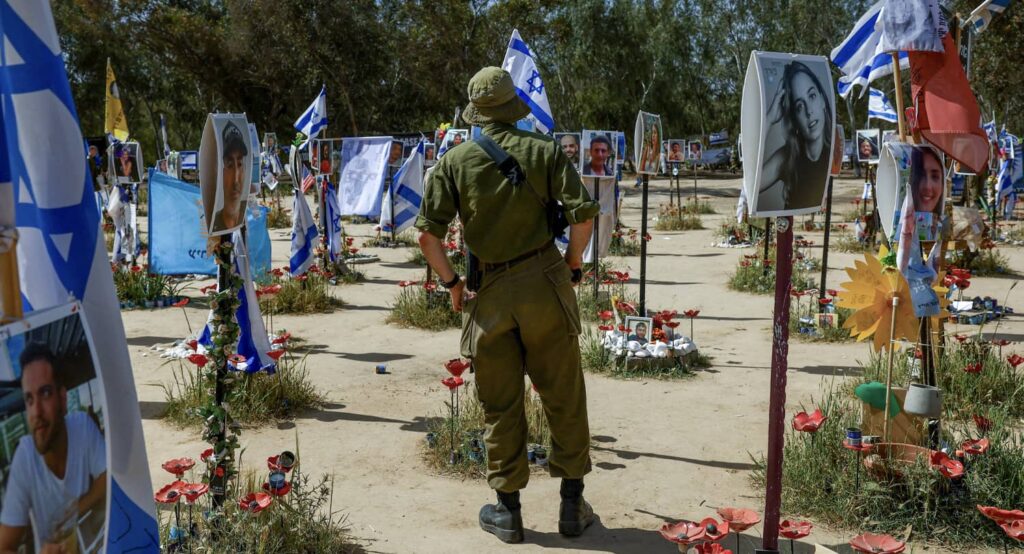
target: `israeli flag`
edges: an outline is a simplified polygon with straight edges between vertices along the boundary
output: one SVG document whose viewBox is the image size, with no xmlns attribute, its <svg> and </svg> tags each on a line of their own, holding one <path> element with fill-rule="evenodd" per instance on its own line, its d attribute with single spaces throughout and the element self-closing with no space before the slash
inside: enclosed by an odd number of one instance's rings
<svg viewBox="0 0 1024 554">
<path fill-rule="evenodd" d="M 831 52 L 830 57 L 843 75 L 837 82 L 837 88 L 841 97 L 846 98 L 853 90 L 856 85 L 866 88 L 873 80 L 892 74 L 892 55 L 882 49 L 882 30 L 877 20 L 886 0 L 879 0 L 858 21 L 851 32 L 843 42 Z M 899 57 L 901 69 L 909 69 L 909 57 L 907 52 L 901 51 Z"/>
<path fill-rule="evenodd" d="M 159 552 L 160 546 L 153 492 L 132 366 L 102 233 L 87 160 L 82 156 L 82 135 L 49 2 L 33 0 L 0 0 L 0 191 L 14 202 L 0 202 L 0 211 L 16 220 L 18 236 L 17 256 L 23 304 L 27 313 L 62 305 L 72 298 L 78 299 L 91 332 L 105 399 L 109 514 L 105 532 L 107 552 Z"/>
<path fill-rule="evenodd" d="M 972 25 L 975 33 L 980 33 L 984 31 L 990 23 L 993 16 L 998 13 L 1002 13 L 1008 6 L 1011 0 L 984 0 L 972 13 L 965 24 Z"/>
<path fill-rule="evenodd" d="M 393 177 L 393 189 L 385 193 L 382 204 L 380 223 L 382 231 L 391 233 L 392 225 L 395 225 L 395 234 L 400 233 L 412 226 L 417 216 L 422 199 L 424 182 L 425 144 L 422 140 L 415 150 Z M 394 208 L 394 215 L 392 219 L 392 196 Z"/>
<path fill-rule="evenodd" d="M 315 241 L 319 235 L 316 224 L 312 216 L 308 205 L 304 196 L 300 190 L 296 189 L 293 207 L 293 222 L 290 263 L 289 269 L 292 276 L 304 275 L 315 260 L 313 250 Z"/>
<path fill-rule="evenodd" d="M 997 142 L 996 122 L 994 118 L 989 122 L 982 124 L 982 127 L 986 134 L 990 142 Z"/>
<path fill-rule="evenodd" d="M 276 363 L 268 354 L 272 349 L 262 317 L 256 294 L 249 262 L 248 248 L 241 229 L 234 231 L 235 256 L 234 271 L 243 279 L 243 287 L 238 293 L 240 304 L 236 311 L 236 320 L 240 332 L 236 352 L 246 358 L 245 373 L 254 373 L 262 370 L 272 374 L 276 371 Z"/>
<path fill-rule="evenodd" d="M 508 45 L 502 67 L 510 73 L 516 88 L 518 95 L 531 109 L 531 114 L 527 117 L 532 119 L 537 129 L 541 132 L 547 134 L 552 132 L 555 125 L 547 97 L 544 83 L 537 69 L 532 52 L 520 36 L 515 28 Z"/>
<path fill-rule="evenodd" d="M 298 119 L 294 125 L 296 129 L 307 137 L 306 142 L 315 137 L 328 124 L 326 98 L 326 86 L 323 85 L 321 91 L 304 113 Z"/>
<path fill-rule="evenodd" d="M 336 187 L 330 181 L 325 179 L 324 183 L 326 188 L 326 205 L 327 227 L 326 234 L 327 238 L 329 255 L 332 262 L 340 260 L 343 249 L 343 229 Z"/>
<path fill-rule="evenodd" d="M 898 122 L 898 117 L 897 113 L 884 93 L 880 90 L 871 87 L 869 91 L 868 116 L 869 120 L 873 118 L 894 123 Z"/>
</svg>

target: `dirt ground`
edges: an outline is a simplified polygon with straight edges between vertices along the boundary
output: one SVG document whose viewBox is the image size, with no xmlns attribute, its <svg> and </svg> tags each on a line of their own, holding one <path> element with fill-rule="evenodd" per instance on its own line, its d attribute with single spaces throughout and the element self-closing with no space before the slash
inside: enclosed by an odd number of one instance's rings
<svg viewBox="0 0 1024 554">
<path fill-rule="evenodd" d="M 698 183 L 698 195 L 710 199 L 718 214 L 702 216 L 706 230 L 675 232 L 650 231 L 647 306 L 658 309 L 701 309 L 693 335 L 701 350 L 713 357 L 712 367 L 685 381 L 624 380 L 590 374 L 586 375 L 594 470 L 586 479 L 586 493 L 601 521 L 576 540 L 557 534 L 558 480 L 536 474 L 522 497 L 526 543 L 509 548 L 478 528 L 477 511 L 494 497 L 484 480 L 460 480 L 437 474 L 421 460 L 426 420 L 441 415 L 448 394 L 439 381 L 446 374 L 441 363 L 458 355 L 458 330 L 437 333 L 389 326 L 384 321 L 401 280 L 422 279 L 423 269 L 407 262 L 411 249 L 361 249 L 380 256 L 380 263 L 359 266 L 367 280 L 333 289 L 346 305 L 327 315 L 274 317 L 274 325 L 307 340 L 309 374 L 329 401 L 324 410 L 264 428 L 244 430 L 242 464 L 260 470 L 264 458 L 299 444 L 301 463 L 307 473 L 334 475 L 334 506 L 345 510 L 352 535 L 370 552 L 425 553 L 536 551 L 640 553 L 677 551 L 656 532 L 665 520 L 711 517 L 719 506 L 749 507 L 763 513 L 761 493 L 749 484 L 753 458 L 760 458 L 767 445 L 772 298 L 729 291 L 726 283 L 741 254 L 753 250 L 715 248 L 714 228 L 733 217 L 740 179 L 707 179 Z M 206 447 L 196 432 L 180 429 L 160 419 L 166 400 L 160 385 L 171 381 L 170 369 L 152 348 L 186 336 L 188 327 L 180 309 L 124 312 L 154 487 L 167 479 L 160 462 L 172 457 L 197 455 Z M 786 417 L 813 403 L 823 383 L 855 373 L 869 352 L 867 344 L 812 344 L 794 340 L 790 343 Z M 807 544 L 797 544 L 797 552 L 812 552 L 812 544 L 843 545 L 855 534 L 817 525 Z M 836 181 L 835 214 L 849 213 L 862 182 L 851 177 Z M 969 292 L 1003 299 L 1013 278 L 975 278 Z M 626 225 L 640 227 L 640 193 L 626 182 L 622 219 Z M 830 252 L 828 286 L 837 289 L 855 255 Z M 290 229 L 271 230 L 275 268 L 287 264 Z M 999 334 L 1014 341 L 1024 340 L 1022 317 L 1013 315 L 1002 323 Z M 668 200 L 666 180 L 651 183 L 650 217 Z M 635 291 L 639 275 L 639 257 L 610 259 L 616 268 L 629 268 Z M 1024 249 L 1001 246 L 1016 270 L 1024 270 Z M 760 544 L 760 526 L 744 533 L 743 553 Z M 371 225 L 348 225 L 358 244 L 373 233 Z M 1024 311 L 1024 288 L 1013 290 L 1006 305 Z M 821 259 L 822 233 L 796 233 L 816 243 L 809 251 Z M 194 327 L 206 319 L 204 310 L 187 309 Z M 196 283 L 184 293 L 195 298 L 206 281 Z M 374 365 L 386 362 L 389 374 L 375 375 Z M 684 193 L 692 194 L 693 180 L 682 180 Z"/>
</svg>

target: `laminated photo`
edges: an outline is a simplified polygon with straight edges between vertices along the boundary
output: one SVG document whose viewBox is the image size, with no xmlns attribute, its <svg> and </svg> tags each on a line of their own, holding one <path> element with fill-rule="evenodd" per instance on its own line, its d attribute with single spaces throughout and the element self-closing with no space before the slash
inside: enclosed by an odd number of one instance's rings
<svg viewBox="0 0 1024 554">
<path fill-rule="evenodd" d="M 879 160 L 881 142 L 881 132 L 877 129 L 863 129 L 856 132 L 856 147 L 857 161 L 860 163 L 877 164 Z"/>
<path fill-rule="evenodd" d="M 108 149 L 109 172 L 114 178 L 114 182 L 121 184 L 142 183 L 142 172 L 143 162 L 138 142 L 121 142 L 110 145 Z"/>
<path fill-rule="evenodd" d="M 254 153 L 247 121 L 244 114 L 209 114 L 203 133 L 199 157 L 199 176 L 206 226 L 209 236 L 218 236 L 232 233 L 244 223 L 253 167 L 252 160 Z"/>
<path fill-rule="evenodd" d="M 581 137 L 580 133 L 564 132 L 560 133 L 554 133 L 554 139 L 560 146 L 563 152 L 568 158 L 571 164 L 576 168 L 580 168 L 581 141 Z"/>
<path fill-rule="evenodd" d="M 744 185 L 751 217 L 773 217 L 809 214 L 821 212 L 832 164 L 835 136 L 835 100 L 829 63 L 826 57 L 753 51 L 744 82 L 741 116 Z"/>
<path fill-rule="evenodd" d="M 886 235 L 893 239 L 902 219 L 908 226 L 912 225 L 920 240 L 930 241 L 935 239 L 944 209 L 945 181 L 944 159 L 940 152 L 929 145 L 914 145 L 898 142 L 885 143 L 878 169 L 876 191 L 880 219 Z M 915 218 L 900 218 L 905 205 L 912 207 Z M 907 204 L 907 194 L 909 190 L 911 196 Z"/>
<path fill-rule="evenodd" d="M 666 143 L 666 160 L 669 164 L 683 162 L 686 160 L 686 153 L 688 145 L 686 140 L 668 140 Z"/>
<path fill-rule="evenodd" d="M 604 177 L 613 178 L 616 174 L 613 162 L 616 158 L 615 139 L 614 131 L 583 130 L 583 147 L 581 177 Z"/>
<path fill-rule="evenodd" d="M 640 111 L 637 116 L 634 134 L 635 162 L 638 174 L 656 175 L 659 171 L 660 167 L 662 127 L 660 115 Z"/>
<path fill-rule="evenodd" d="M 0 501 L 0 551 L 90 553 L 105 552 L 110 504 L 108 461 L 111 452 L 106 400 L 97 357 L 79 304 L 74 303 L 32 313 L 23 320 L 0 328 L 0 426 L 3 430 L 4 447 L 0 452 L 0 482 L 3 486 Z M 53 471 L 54 464 L 59 464 L 64 472 L 59 475 Z"/>
</svg>

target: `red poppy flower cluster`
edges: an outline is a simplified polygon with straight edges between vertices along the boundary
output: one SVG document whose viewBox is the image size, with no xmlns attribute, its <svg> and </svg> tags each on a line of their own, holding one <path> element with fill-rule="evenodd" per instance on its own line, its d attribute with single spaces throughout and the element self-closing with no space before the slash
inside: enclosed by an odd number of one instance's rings
<svg viewBox="0 0 1024 554">
<path fill-rule="evenodd" d="M 281 284 L 274 284 L 270 285 L 264 286 L 256 290 L 257 299 L 264 296 L 272 296 L 280 293 L 283 287 Z"/>
<path fill-rule="evenodd" d="M 277 278 L 282 278 L 285 274 L 285 270 L 284 270 L 280 268 L 273 268 L 271 271 L 272 276 L 276 277 Z"/>
<path fill-rule="evenodd" d="M 1017 354 L 1013 354 L 1007 358 L 1008 363 L 1015 369 L 1023 363 L 1024 363 L 1024 357 Z"/>
<path fill-rule="evenodd" d="M 697 522 L 683 520 L 675 524 L 665 523 L 659 531 L 663 538 L 674 543 L 685 546 L 716 542 L 727 536 L 730 530 L 730 524 L 726 521 L 721 522 L 709 517 Z"/>
<path fill-rule="evenodd" d="M 636 306 L 628 302 L 622 301 L 616 301 L 616 309 L 621 312 L 627 315 L 634 315 L 637 313 Z"/>
<path fill-rule="evenodd" d="M 978 374 L 983 370 L 983 365 L 980 361 L 975 363 L 970 363 L 966 365 L 963 369 L 966 373 L 973 374 Z"/>
<path fill-rule="evenodd" d="M 948 273 L 943 280 L 943 284 L 948 287 L 955 286 L 960 289 L 967 289 L 970 285 L 970 280 L 972 276 L 970 271 L 951 266 Z"/>
<path fill-rule="evenodd" d="M 809 247 L 813 245 L 814 243 L 813 241 L 802 239 L 798 239 L 794 241 L 794 242 L 797 247 Z"/>
<path fill-rule="evenodd" d="M 742 267 L 750 267 L 751 265 L 751 263 L 750 262 L 745 260 L 741 260 L 739 264 Z"/>
<path fill-rule="evenodd" d="M 828 418 L 824 416 L 820 408 L 809 414 L 802 412 L 795 414 L 792 421 L 792 425 L 795 430 L 801 432 L 816 433 L 823 424 Z"/>
<path fill-rule="evenodd" d="M 602 324 L 598 326 L 598 330 L 605 332 L 611 331 L 615 329 L 616 328 L 612 325 Z"/>
</svg>

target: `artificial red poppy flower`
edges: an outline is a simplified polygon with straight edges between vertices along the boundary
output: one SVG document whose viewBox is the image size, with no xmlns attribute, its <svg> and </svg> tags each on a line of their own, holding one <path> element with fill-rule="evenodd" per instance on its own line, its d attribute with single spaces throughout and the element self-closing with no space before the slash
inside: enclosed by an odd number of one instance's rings
<svg viewBox="0 0 1024 554">
<path fill-rule="evenodd" d="M 977 374 L 981 372 L 983 368 L 983 364 L 980 362 L 975 363 L 971 363 L 966 365 L 963 369 L 966 373 L 973 374 Z"/>
<path fill-rule="evenodd" d="M 247 360 L 244 355 L 238 354 L 234 354 L 228 357 L 228 364 L 229 368 L 236 370 L 240 370 L 245 369 L 247 364 Z"/>
<path fill-rule="evenodd" d="M 213 456 L 214 452 L 213 448 L 208 448 L 203 451 L 200 456 L 200 460 L 205 463 L 209 463 L 209 462 L 213 461 Z"/>
<path fill-rule="evenodd" d="M 702 543 L 695 546 L 695 552 L 698 554 L 733 554 L 732 550 L 727 549 L 719 544 L 710 542 L 708 543 Z"/>
<path fill-rule="evenodd" d="M 919 348 L 915 348 L 913 355 L 914 358 L 919 360 L 923 358 L 923 353 L 921 349 Z"/>
<path fill-rule="evenodd" d="M 950 479 L 958 479 L 964 475 L 964 467 L 962 463 L 950 457 L 943 452 L 934 452 L 930 459 L 932 467 L 938 470 L 940 474 Z"/>
<path fill-rule="evenodd" d="M 201 293 L 207 294 L 211 292 L 216 292 L 217 288 L 217 284 L 212 284 L 207 286 L 206 286 L 199 289 Z"/>
<path fill-rule="evenodd" d="M 815 433 L 828 418 L 824 416 L 820 408 L 809 415 L 805 412 L 799 412 L 793 417 L 792 424 L 793 428 L 797 431 Z"/>
<path fill-rule="evenodd" d="M 833 298 L 838 296 L 838 291 L 834 289 L 828 289 L 827 292 L 828 295 Z"/>
<path fill-rule="evenodd" d="M 861 199 L 854 199 L 852 202 L 857 206 L 859 206 L 861 202 Z"/>
<path fill-rule="evenodd" d="M 1017 541 L 1024 541 L 1024 521 L 1013 521 L 1006 523 L 1000 524 L 1000 527 L 1008 537 Z"/>
<path fill-rule="evenodd" d="M 286 332 L 272 340 L 272 344 L 280 344 L 285 343 L 291 338 L 291 334 L 288 332 Z"/>
<path fill-rule="evenodd" d="M 966 341 L 969 337 L 965 335 L 959 334 L 957 334 L 953 337 L 960 343 L 962 343 Z"/>
<path fill-rule="evenodd" d="M 1007 510 L 992 506 L 985 506 L 977 505 L 976 507 L 983 515 L 1000 525 L 1016 521 L 1024 521 L 1024 511 L 1018 510 Z"/>
<path fill-rule="evenodd" d="M 449 360 L 445 364 L 446 370 L 453 376 L 458 378 L 471 366 L 471 362 L 467 360 L 463 360 L 459 358 Z"/>
<path fill-rule="evenodd" d="M 717 510 L 718 515 L 729 524 L 730 530 L 741 533 L 760 522 L 760 517 L 758 513 L 752 510 L 732 507 L 724 507 Z"/>
<path fill-rule="evenodd" d="M 739 265 L 742 267 L 750 267 L 751 263 L 750 262 L 745 260 L 741 260 Z"/>
<path fill-rule="evenodd" d="M 209 362 L 209 358 L 203 354 L 197 353 L 193 353 L 188 356 L 188 360 L 192 363 L 200 367 L 205 366 Z"/>
<path fill-rule="evenodd" d="M 348 254 L 353 254 L 353 255 L 359 252 L 359 249 L 357 248 L 349 248 L 348 252 L 350 253 Z"/>
<path fill-rule="evenodd" d="M 195 461 L 191 458 L 187 457 L 177 458 L 168 460 L 163 463 L 161 467 L 168 472 L 180 477 L 195 465 Z"/>
<path fill-rule="evenodd" d="M 269 494 L 261 492 L 255 492 L 247 495 L 239 500 L 239 508 L 250 513 L 258 513 L 270 506 L 272 498 Z"/>
<path fill-rule="evenodd" d="M 622 273 L 618 273 L 617 277 L 620 282 L 625 282 L 629 281 L 631 275 L 627 272 L 620 272 Z"/>
<path fill-rule="evenodd" d="M 979 432 L 985 433 L 991 430 L 993 424 L 991 420 L 984 416 L 978 415 L 972 415 L 973 419 Z"/>
<path fill-rule="evenodd" d="M 791 288 L 790 292 L 791 296 L 795 297 L 796 298 L 801 298 L 805 294 L 801 291 L 799 291 L 794 288 Z"/>
<path fill-rule="evenodd" d="M 675 310 L 662 310 L 658 314 L 664 322 L 672 321 L 679 313 Z"/>
<path fill-rule="evenodd" d="M 277 361 L 285 354 L 286 350 L 282 348 L 283 349 L 274 349 L 266 353 L 268 356 L 275 361 Z"/>
<path fill-rule="evenodd" d="M 345 239 L 346 245 L 351 246 L 354 242 L 354 238 L 352 237 L 346 237 Z"/>
<path fill-rule="evenodd" d="M 191 339 L 186 342 L 186 344 L 191 350 L 196 351 L 198 347 L 198 340 L 196 339 Z"/>
<path fill-rule="evenodd" d="M 645 241 L 649 241 L 653 239 L 649 233 L 645 233 L 643 237 Z"/>
<path fill-rule="evenodd" d="M 730 524 L 726 521 L 721 522 L 709 517 L 701 520 L 699 524 L 704 529 L 704 538 L 708 541 L 715 542 L 724 538 L 729 534 L 730 528 Z"/>
<path fill-rule="evenodd" d="M 615 316 L 611 310 L 603 310 L 598 313 L 599 318 L 603 321 L 608 321 L 610 320 Z"/>
<path fill-rule="evenodd" d="M 155 501 L 162 504 L 174 504 L 178 502 L 183 495 L 182 492 L 182 488 L 185 484 L 184 482 L 176 480 L 155 492 L 154 497 Z"/>
<path fill-rule="evenodd" d="M 1017 354 L 1013 354 L 1007 358 L 1008 363 L 1015 369 L 1024 362 L 1024 357 Z"/>
<path fill-rule="evenodd" d="M 606 285 L 611 285 L 615 283 L 616 282 L 610 279 L 605 279 L 601 281 L 601 284 Z"/>
<path fill-rule="evenodd" d="M 172 304 L 172 307 L 177 307 L 182 308 L 186 306 L 190 301 L 190 299 L 186 297 L 185 297 L 180 300 Z"/>
<path fill-rule="evenodd" d="M 302 275 L 294 276 L 293 279 L 302 282 L 306 281 L 308 279 L 308 275 L 304 274 Z"/>
<path fill-rule="evenodd" d="M 960 289 L 966 289 L 970 287 L 970 281 L 966 279 L 957 279 L 955 283 L 956 287 Z"/>
<path fill-rule="evenodd" d="M 272 275 L 275 277 L 283 277 L 284 273 L 285 272 L 278 268 L 275 268 L 271 270 Z"/>
<path fill-rule="evenodd" d="M 695 318 L 699 315 L 700 311 L 700 310 L 691 309 L 689 310 L 684 311 L 684 315 L 688 318 Z"/>
<path fill-rule="evenodd" d="M 398 282 L 398 286 L 402 288 L 404 288 L 417 284 L 417 281 L 405 280 L 403 280 Z"/>
<path fill-rule="evenodd" d="M 754 260 L 760 257 L 759 256 L 758 254 L 748 254 L 750 255 L 744 254 L 743 257 L 750 260 Z"/>
<path fill-rule="evenodd" d="M 433 292 L 437 290 L 437 284 L 433 282 L 426 282 L 428 283 L 424 283 L 423 288 L 428 292 Z"/>
<path fill-rule="evenodd" d="M 679 321 L 667 321 L 663 324 L 671 329 L 675 329 L 679 326 L 681 322 Z"/>
<path fill-rule="evenodd" d="M 209 490 L 209 485 L 204 483 L 184 483 L 181 488 L 181 492 L 185 497 L 187 502 L 190 504 L 194 503 Z"/>
<path fill-rule="evenodd" d="M 460 377 L 456 377 L 452 376 L 441 380 L 441 383 L 451 390 L 453 391 L 464 384 L 464 380 Z"/>
<path fill-rule="evenodd" d="M 275 489 L 271 488 L 270 483 L 264 482 L 261 488 L 268 493 L 274 496 L 280 497 L 288 494 L 292 489 L 292 485 L 289 481 L 285 481 L 280 489 Z"/>
<path fill-rule="evenodd" d="M 271 295 L 280 293 L 283 287 L 281 284 L 274 284 L 272 285 L 268 285 L 261 288 L 259 292 L 266 295 Z"/>
<path fill-rule="evenodd" d="M 131 265 L 130 271 L 134 273 L 138 273 L 142 272 L 142 268 L 141 267 L 137 265 L 133 265 L 132 267 Z"/>
<path fill-rule="evenodd" d="M 967 454 L 976 455 L 984 454 L 990 447 L 990 442 L 988 438 L 984 438 L 980 439 L 970 439 L 963 442 L 961 447 Z"/>
<path fill-rule="evenodd" d="M 813 526 L 810 522 L 806 521 L 799 522 L 786 519 L 779 524 L 779 531 L 781 535 L 788 539 L 795 540 L 807 537 L 811 532 Z"/>
<path fill-rule="evenodd" d="M 605 332 L 614 330 L 615 327 L 612 325 L 599 325 L 598 328 L 600 331 L 604 331 Z"/>
<path fill-rule="evenodd" d="M 819 298 L 818 301 L 820 305 L 827 305 L 831 304 L 832 300 L 832 298 Z"/>
<path fill-rule="evenodd" d="M 617 327 L 620 332 L 624 332 L 628 331 L 628 327 L 625 325 L 621 324 Z"/>
<path fill-rule="evenodd" d="M 896 539 L 889 535 L 877 535 L 870 533 L 863 533 L 849 541 L 850 546 L 857 552 L 872 554 L 898 554 L 904 552 L 906 546 L 904 542 Z"/>
<path fill-rule="evenodd" d="M 994 339 L 996 340 L 991 340 L 990 343 L 995 346 L 1000 347 L 1006 346 L 1012 343 L 1012 342 L 1006 339 Z"/>
<path fill-rule="evenodd" d="M 636 314 L 636 308 L 633 304 L 623 301 L 619 301 L 616 303 L 616 307 L 618 310 L 627 314 Z"/>
<path fill-rule="evenodd" d="M 706 533 L 705 528 L 698 523 L 684 520 L 673 524 L 667 523 L 663 524 L 659 531 L 663 538 L 680 545 L 688 545 L 706 540 Z"/>
</svg>

